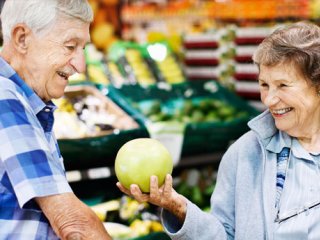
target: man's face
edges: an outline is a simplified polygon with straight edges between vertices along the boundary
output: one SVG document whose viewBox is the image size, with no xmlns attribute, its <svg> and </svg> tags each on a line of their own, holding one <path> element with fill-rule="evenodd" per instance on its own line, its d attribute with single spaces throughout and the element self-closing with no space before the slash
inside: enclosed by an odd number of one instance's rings
<svg viewBox="0 0 320 240">
<path fill-rule="evenodd" d="M 38 36 L 32 35 L 28 47 L 28 51 L 25 57 L 25 61 L 22 72 L 22 76 L 29 86 L 45 101 L 63 96 L 65 88 L 68 83 L 68 77 L 77 72 L 85 72 L 85 65 L 84 48 L 86 44 L 90 39 L 89 30 L 89 24 L 76 19 L 64 18 L 60 18 L 55 24 L 50 32 Z"/>
</svg>

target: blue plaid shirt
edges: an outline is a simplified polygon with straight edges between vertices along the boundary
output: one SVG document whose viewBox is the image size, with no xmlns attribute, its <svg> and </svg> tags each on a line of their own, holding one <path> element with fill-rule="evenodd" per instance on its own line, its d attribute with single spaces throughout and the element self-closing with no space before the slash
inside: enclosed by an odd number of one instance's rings
<svg viewBox="0 0 320 240">
<path fill-rule="evenodd" d="M 0 60 L 0 240 L 4 239 L 9 240 L 31 240 L 58 239 L 45 216 L 34 201 L 35 197 L 45 196 L 64 193 L 72 191 L 67 181 L 62 158 L 60 154 L 58 145 L 52 131 L 53 121 L 54 123 L 53 113 L 56 107 L 52 102 L 44 103 L 35 93 L 1 57 Z"/>
</svg>

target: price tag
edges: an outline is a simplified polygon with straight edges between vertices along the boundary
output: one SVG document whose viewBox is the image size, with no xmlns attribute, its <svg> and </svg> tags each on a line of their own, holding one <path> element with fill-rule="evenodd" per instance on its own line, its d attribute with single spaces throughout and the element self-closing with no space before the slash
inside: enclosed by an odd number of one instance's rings
<svg viewBox="0 0 320 240">
<path fill-rule="evenodd" d="M 162 122 L 150 123 L 146 124 L 150 137 L 159 141 L 167 148 L 172 157 L 173 161 L 173 165 L 175 166 L 179 163 L 181 156 L 182 147 L 184 138 L 185 124 L 179 122 L 169 121 L 167 122 Z"/>
<path fill-rule="evenodd" d="M 87 173 L 89 179 L 93 179 L 106 178 L 111 176 L 111 172 L 109 168 L 105 167 L 100 167 L 102 168 L 97 168 L 89 169 Z"/>
<path fill-rule="evenodd" d="M 69 182 L 76 182 L 81 180 L 82 179 L 81 172 L 77 170 L 72 170 L 74 171 L 67 171 L 66 173 L 66 177 L 68 181 Z"/>
</svg>

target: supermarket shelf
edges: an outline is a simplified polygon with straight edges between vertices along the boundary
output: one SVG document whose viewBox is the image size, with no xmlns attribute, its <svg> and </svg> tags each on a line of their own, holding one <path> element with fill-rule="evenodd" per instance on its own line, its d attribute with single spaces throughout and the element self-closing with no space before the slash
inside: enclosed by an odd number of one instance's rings
<svg viewBox="0 0 320 240">
<path fill-rule="evenodd" d="M 71 170 L 66 172 L 67 179 L 70 183 L 83 181 L 86 180 L 92 180 L 108 178 L 115 176 L 115 172 L 113 167 L 96 167 L 98 168 L 93 168 L 81 170 Z M 182 157 L 178 164 L 175 168 L 180 169 L 178 168 L 183 168 L 198 167 L 202 165 L 211 164 L 218 164 L 220 161 L 224 151 L 219 151 L 221 152 L 210 153 L 198 155 Z"/>
</svg>

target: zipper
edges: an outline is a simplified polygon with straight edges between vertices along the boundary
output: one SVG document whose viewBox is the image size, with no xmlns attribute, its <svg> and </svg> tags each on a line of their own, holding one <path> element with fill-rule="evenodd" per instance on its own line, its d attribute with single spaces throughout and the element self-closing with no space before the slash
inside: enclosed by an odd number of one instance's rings
<svg viewBox="0 0 320 240">
<path fill-rule="evenodd" d="M 268 226 L 266 214 L 266 204 L 265 187 L 265 178 L 266 160 L 266 153 L 264 147 L 263 149 L 263 144 L 259 141 L 260 146 L 262 150 L 263 155 L 263 159 L 262 174 L 263 174 L 261 178 L 262 193 L 263 211 L 263 218 L 264 226 L 266 227 L 265 236 L 265 240 L 269 240 L 270 238 L 267 236 L 269 235 L 268 230 Z"/>
</svg>

